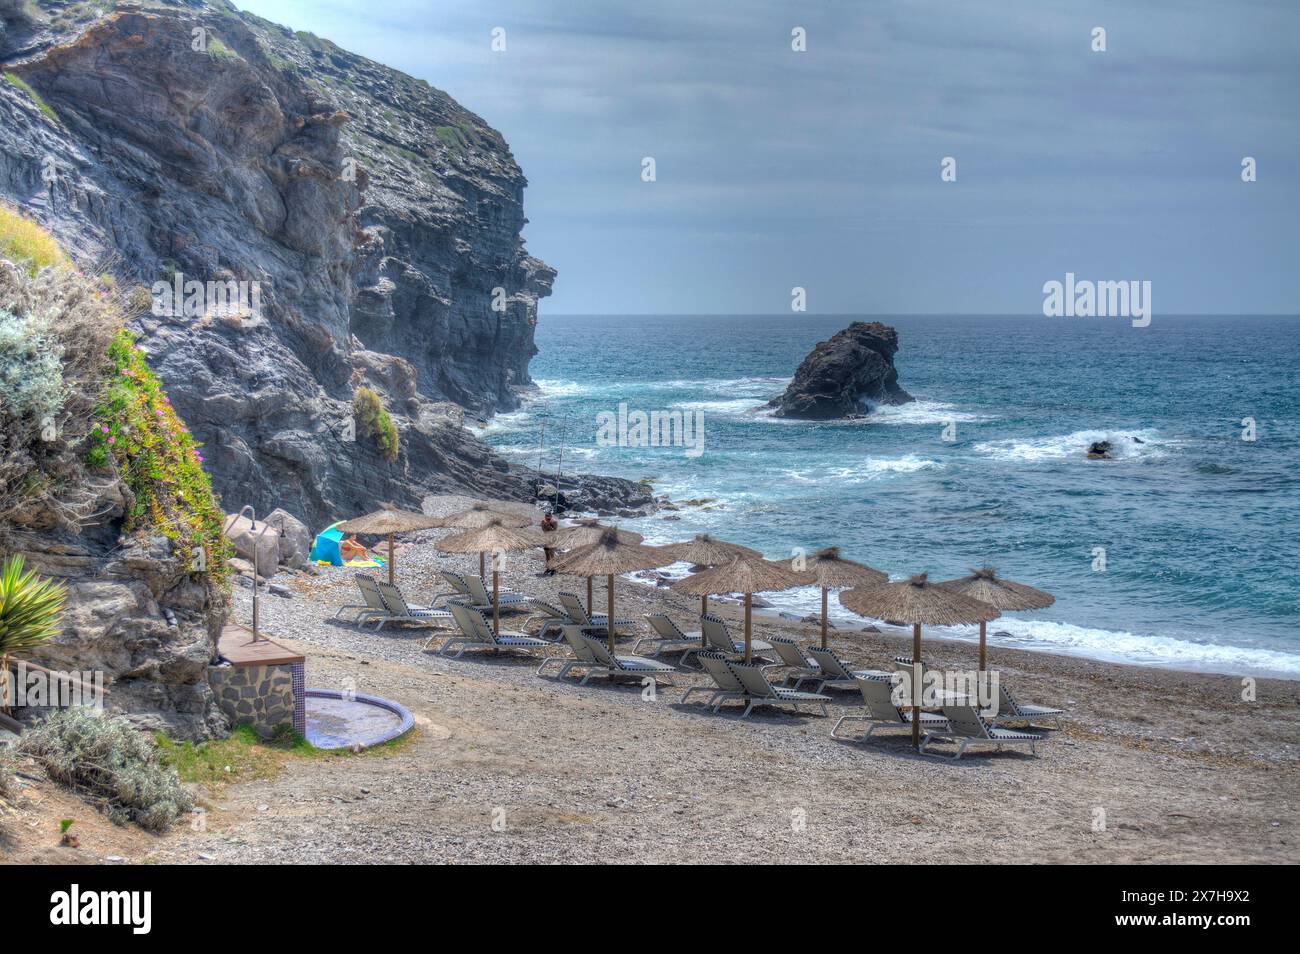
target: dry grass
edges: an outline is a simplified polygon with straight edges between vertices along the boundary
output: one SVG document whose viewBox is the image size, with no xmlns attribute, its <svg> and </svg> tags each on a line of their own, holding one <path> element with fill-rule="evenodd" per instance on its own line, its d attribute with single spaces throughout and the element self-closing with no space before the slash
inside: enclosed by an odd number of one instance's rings
<svg viewBox="0 0 1300 954">
<path fill-rule="evenodd" d="M 66 264 L 67 260 L 57 241 L 37 223 L 23 216 L 10 206 L 0 203 L 0 258 L 6 258 L 25 266 L 30 276 L 35 276 L 39 270 L 48 266 Z"/>
</svg>

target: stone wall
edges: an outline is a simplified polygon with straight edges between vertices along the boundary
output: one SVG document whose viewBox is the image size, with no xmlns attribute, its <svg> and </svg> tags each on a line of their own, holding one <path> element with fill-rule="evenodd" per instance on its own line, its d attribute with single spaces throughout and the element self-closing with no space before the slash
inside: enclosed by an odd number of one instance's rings
<svg viewBox="0 0 1300 954">
<path fill-rule="evenodd" d="M 252 725 L 261 737 L 270 737 L 283 726 L 303 732 L 305 728 L 298 702 L 293 668 L 302 664 L 283 663 L 272 665 L 233 666 L 228 664 L 210 667 L 209 680 L 218 705 L 233 725 Z"/>
</svg>

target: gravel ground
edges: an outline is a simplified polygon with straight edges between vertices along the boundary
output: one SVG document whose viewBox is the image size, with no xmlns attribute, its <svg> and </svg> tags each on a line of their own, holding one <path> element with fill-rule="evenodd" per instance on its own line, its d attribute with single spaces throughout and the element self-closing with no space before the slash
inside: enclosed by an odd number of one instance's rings
<svg viewBox="0 0 1300 954">
<path fill-rule="evenodd" d="M 780 862 L 1293 862 L 1300 860 L 1296 762 L 1300 752 L 1300 683 L 1259 679 L 1256 703 L 1242 702 L 1240 678 L 1115 665 L 1047 654 L 995 649 L 991 658 L 1022 699 L 1068 708 L 1071 719 L 1034 757 L 1018 752 L 973 752 L 956 764 L 914 754 L 905 735 L 855 745 L 828 738 L 833 720 L 853 707 L 856 693 L 836 693 L 830 719 L 760 710 L 746 721 L 679 704 L 682 692 L 705 678 L 683 671 L 648 700 L 639 686 L 537 677 L 537 659 L 472 652 L 451 661 L 422 650 L 428 630 L 365 631 L 328 620 L 337 606 L 356 599 L 351 570 L 324 568 L 319 576 L 280 575 L 293 597 L 265 596 L 262 619 L 270 636 L 307 654 L 309 687 L 348 687 L 398 700 L 417 715 L 417 732 L 391 748 L 334 759 L 290 759 L 276 779 L 231 786 L 214 799 L 207 832 L 178 831 L 149 845 L 147 860 L 190 863 L 539 862 Z M 477 559 L 437 557 L 431 547 L 411 544 L 399 551 L 398 578 L 410 600 L 427 603 L 438 590 L 437 568 L 477 569 Z M 686 627 L 699 602 L 622 579 L 616 584 L 619 616 L 664 609 Z M 907 644 L 894 636 L 839 630 L 832 647 L 857 665 L 882 667 Z M 584 590 L 583 580 L 540 577 L 538 560 L 513 557 L 502 584 L 550 600 L 561 589 Z M 925 658 L 937 665 L 971 668 L 972 646 L 929 640 Z M 755 635 L 786 633 L 812 641 L 815 627 L 758 617 Z M 249 619 L 249 590 L 236 586 L 236 619 Z"/>
</svg>

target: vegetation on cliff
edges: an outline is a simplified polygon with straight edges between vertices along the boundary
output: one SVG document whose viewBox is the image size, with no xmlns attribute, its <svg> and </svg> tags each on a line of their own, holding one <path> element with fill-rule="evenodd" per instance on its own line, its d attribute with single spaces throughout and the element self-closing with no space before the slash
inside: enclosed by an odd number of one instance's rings
<svg viewBox="0 0 1300 954">
<path fill-rule="evenodd" d="M 117 374 L 110 377 L 94 413 L 98 424 L 91 432 L 85 460 L 92 468 L 103 468 L 112 458 L 135 498 L 124 528 L 151 527 L 169 537 L 177 551 L 185 555 L 191 572 L 209 571 L 220 580 L 228 576 L 228 546 L 222 531 L 224 513 L 215 499 L 199 446 L 174 410 L 157 376 L 150 370 L 130 331 L 118 330 L 107 350 Z"/>
<path fill-rule="evenodd" d="M 8 212 L 0 221 L 0 313 L 0 543 L 17 530 L 42 530 L 60 524 L 75 527 L 88 517 L 101 496 L 91 485 L 119 476 L 130 492 L 124 529 L 166 535 L 194 572 L 208 570 L 219 580 L 226 574 L 227 545 L 221 532 L 222 514 L 202 466 L 202 454 L 124 325 L 130 306 L 110 278 L 89 276 L 70 266 L 55 242 L 34 223 Z"/>
<path fill-rule="evenodd" d="M 400 436 L 392 417 L 384 407 L 378 393 L 368 387 L 358 387 L 354 394 L 354 413 L 358 436 L 365 439 L 372 439 L 385 458 L 391 461 L 398 458 L 400 451 Z"/>
</svg>

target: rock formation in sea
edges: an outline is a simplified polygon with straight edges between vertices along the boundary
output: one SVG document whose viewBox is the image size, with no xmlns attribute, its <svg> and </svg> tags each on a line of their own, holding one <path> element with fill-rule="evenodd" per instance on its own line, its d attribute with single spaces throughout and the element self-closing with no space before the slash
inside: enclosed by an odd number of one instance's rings
<svg viewBox="0 0 1300 954">
<path fill-rule="evenodd" d="M 792 381 L 783 394 L 769 402 L 777 417 L 822 420 L 855 417 L 868 413 L 868 403 L 897 405 L 913 401 L 912 396 L 899 386 L 893 360 L 898 348 L 898 337 L 895 328 L 876 322 L 869 323 L 858 321 L 818 344 L 801 362 Z"/>
<path fill-rule="evenodd" d="M 132 322 L 154 367 L 199 440 L 225 509 L 282 507 L 315 528 L 386 501 L 414 508 L 430 492 L 467 491 L 522 500 L 532 496 L 531 475 L 510 465 L 461 426 L 463 412 L 476 418 L 517 405 L 528 380 L 538 299 L 548 294 L 556 272 L 526 252 L 521 236 L 525 179 L 501 134 L 428 83 L 347 52 L 328 40 L 272 24 L 223 2 L 73 4 L 0 0 L 0 68 L 18 82 L 0 81 L 0 193 L 48 228 L 84 267 L 110 271 L 138 306 Z M 354 433 L 354 395 L 361 386 L 378 393 L 397 429 L 400 451 L 388 456 L 370 435 Z M 648 503 L 649 492 L 624 480 L 591 481 L 588 504 L 623 509 Z M 158 314 L 150 294 L 191 281 L 206 283 L 198 313 Z M 213 307 L 214 287 L 247 294 L 236 308 Z"/>
</svg>

